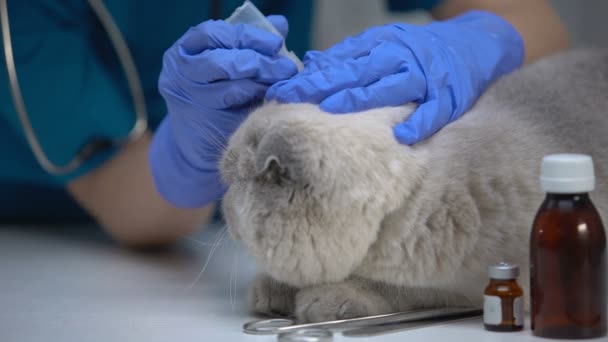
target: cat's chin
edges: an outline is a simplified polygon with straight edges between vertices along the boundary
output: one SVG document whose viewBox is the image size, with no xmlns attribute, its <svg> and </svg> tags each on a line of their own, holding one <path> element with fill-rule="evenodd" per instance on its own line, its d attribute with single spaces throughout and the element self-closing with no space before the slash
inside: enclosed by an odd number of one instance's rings
<svg viewBox="0 0 608 342">
<path fill-rule="evenodd" d="M 343 272 L 330 274 L 321 274 L 318 270 L 310 272 L 286 270 L 283 268 L 273 270 L 273 267 L 269 265 L 265 265 L 262 269 L 263 273 L 267 274 L 279 282 L 298 288 L 312 286 L 329 283 L 335 283 L 340 282 L 348 278 L 349 274 L 347 272 Z"/>
<path fill-rule="evenodd" d="M 319 234 L 310 239 L 302 238 L 302 234 L 292 234 L 293 238 L 287 237 L 291 234 L 285 234 L 280 241 L 255 241 L 244 239 L 245 244 L 250 252 L 255 256 L 257 263 L 264 273 L 281 282 L 296 287 L 302 287 L 328 283 L 340 282 L 348 278 L 364 257 L 367 249 L 363 241 L 358 241 L 359 247 L 337 243 L 331 238 L 319 238 Z"/>
</svg>

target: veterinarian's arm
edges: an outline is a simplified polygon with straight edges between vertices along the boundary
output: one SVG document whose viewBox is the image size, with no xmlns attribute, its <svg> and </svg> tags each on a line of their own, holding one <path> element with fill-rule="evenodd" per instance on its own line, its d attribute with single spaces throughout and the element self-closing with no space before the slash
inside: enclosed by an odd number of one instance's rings
<svg viewBox="0 0 608 342">
<path fill-rule="evenodd" d="M 191 233 L 209 220 L 213 212 L 214 205 L 210 205 L 196 209 L 180 209 L 171 205 L 160 196 L 154 184 L 149 164 L 148 155 L 151 139 L 150 135 L 146 135 L 140 140 L 126 147 L 119 154 L 99 168 L 69 183 L 68 190 L 77 201 L 116 239 L 131 246 L 144 246 L 168 244 L 187 234 Z"/>
<path fill-rule="evenodd" d="M 526 52 L 526 63 L 567 48 L 569 44 L 568 33 L 566 28 L 548 0 L 448 0 L 431 12 L 438 19 L 448 19 L 459 15 L 467 11 L 475 9 L 486 10 L 500 15 L 512 24 L 519 32 L 523 38 Z"/>
</svg>

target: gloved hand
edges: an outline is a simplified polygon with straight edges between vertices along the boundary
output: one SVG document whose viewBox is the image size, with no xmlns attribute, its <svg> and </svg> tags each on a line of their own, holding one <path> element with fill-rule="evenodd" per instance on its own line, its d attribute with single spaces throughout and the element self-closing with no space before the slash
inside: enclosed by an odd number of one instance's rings
<svg viewBox="0 0 608 342">
<path fill-rule="evenodd" d="M 159 83 L 159 90 L 167 105 L 168 113 L 155 134 L 150 151 L 150 162 L 153 176 L 158 190 L 165 199 L 179 207 L 199 207 L 217 200 L 226 192 L 218 170 L 218 163 L 227 141 L 257 102 L 262 101 L 269 86 L 278 81 L 286 79 L 297 73 L 297 68 L 293 61 L 278 54 L 284 38 L 248 25 L 239 24 L 234 25 L 221 21 L 206 21 L 190 29 L 165 53 Z M 267 17 L 282 34 L 287 35 L 287 20 L 280 15 Z"/>
<path fill-rule="evenodd" d="M 396 106 L 415 101 L 421 105 L 406 121 L 395 127 L 394 133 L 398 141 L 405 144 L 412 144 L 427 138 L 468 110 L 492 81 L 522 65 L 524 60 L 524 47 L 522 38 L 511 24 L 494 14 L 481 11 L 473 11 L 453 19 L 421 26 L 402 24 L 393 24 L 374 28 L 338 44 L 324 52 L 311 51 L 304 58 L 305 69 L 292 79 L 276 83 L 268 91 L 266 97 L 281 102 L 301 102 L 318 103 L 323 110 L 334 113 L 356 112 L 383 106 Z"/>
</svg>

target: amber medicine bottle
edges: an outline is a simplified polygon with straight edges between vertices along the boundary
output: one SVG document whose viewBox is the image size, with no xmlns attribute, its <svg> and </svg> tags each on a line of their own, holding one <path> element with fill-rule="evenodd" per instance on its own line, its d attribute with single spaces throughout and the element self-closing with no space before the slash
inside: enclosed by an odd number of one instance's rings
<svg viewBox="0 0 608 342">
<path fill-rule="evenodd" d="M 606 241 L 604 228 L 599 214 L 590 198 L 589 193 L 594 190 L 595 183 L 592 158 L 585 155 L 560 154 L 547 156 L 543 160 L 541 171 L 541 184 L 543 191 L 547 193 L 534 221 L 530 241 L 530 263 L 531 319 L 533 334 L 541 337 L 570 339 L 602 337 L 606 335 L 607 324 L 606 301 Z"/>
<path fill-rule="evenodd" d="M 484 292 L 484 325 L 486 330 L 495 331 L 518 331 L 523 329 L 524 323 L 524 310 L 523 291 L 517 282 L 517 278 L 519 274 L 519 270 L 518 266 L 506 263 L 499 263 L 488 268 L 488 273 L 490 281 Z"/>
</svg>

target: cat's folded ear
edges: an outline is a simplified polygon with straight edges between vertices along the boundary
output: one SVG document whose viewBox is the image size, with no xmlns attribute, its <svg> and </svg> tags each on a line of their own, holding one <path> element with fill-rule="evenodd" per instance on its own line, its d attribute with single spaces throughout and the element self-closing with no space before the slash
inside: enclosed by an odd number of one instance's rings
<svg viewBox="0 0 608 342">
<path fill-rule="evenodd" d="M 264 161 L 262 157 L 256 164 L 264 163 L 262 167 L 256 166 L 256 176 L 260 179 L 264 179 L 264 180 L 279 184 L 289 179 L 289 170 L 281 164 L 281 162 L 277 156 L 273 155 L 269 155 Z"/>
<path fill-rule="evenodd" d="M 260 180 L 269 181 L 281 185 L 286 181 L 295 181 L 298 173 L 296 163 L 296 157 L 293 152 L 292 145 L 293 141 L 289 137 L 285 135 L 283 131 L 274 130 L 265 135 L 260 142 L 255 155 L 255 165 L 256 177 Z"/>
</svg>

